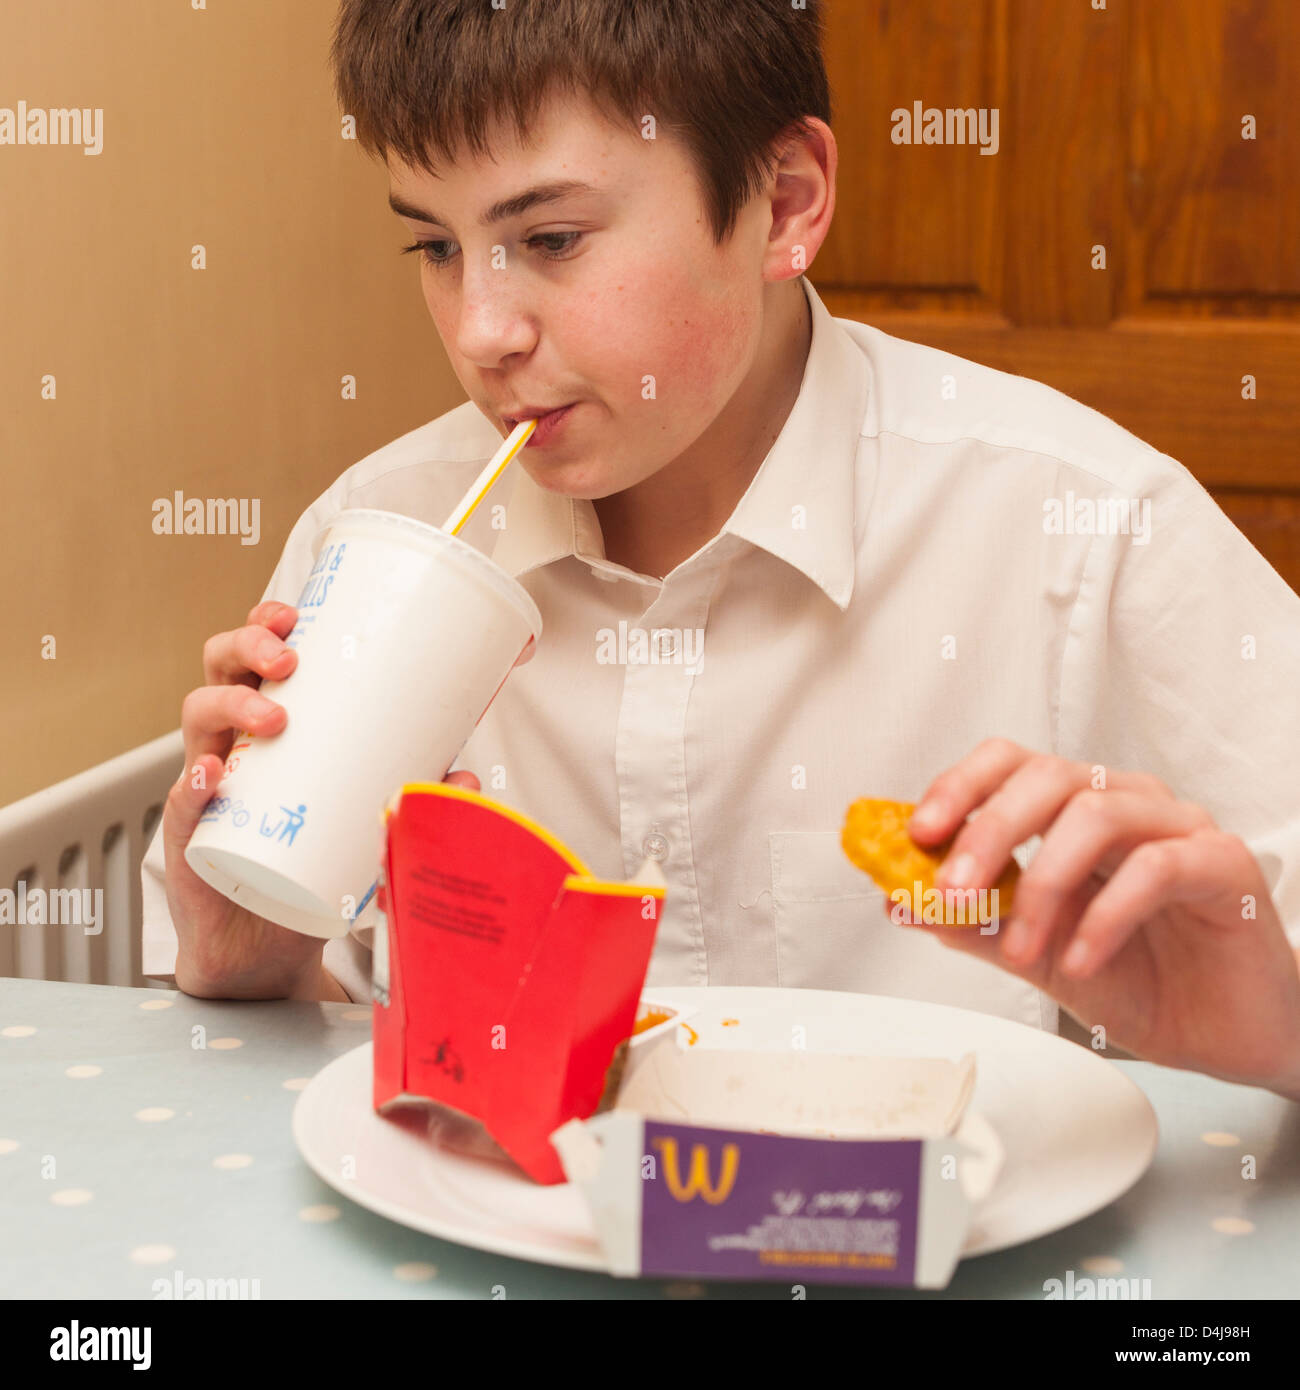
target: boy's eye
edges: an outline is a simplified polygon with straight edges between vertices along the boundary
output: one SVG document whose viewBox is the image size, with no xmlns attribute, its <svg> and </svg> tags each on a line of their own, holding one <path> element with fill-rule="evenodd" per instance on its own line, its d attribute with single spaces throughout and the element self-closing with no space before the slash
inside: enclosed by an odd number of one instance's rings
<svg viewBox="0 0 1300 1390">
<path fill-rule="evenodd" d="M 428 240 L 415 242 L 400 249 L 402 254 L 422 252 L 422 258 L 432 264 L 437 265 L 444 264 L 449 257 L 442 249 L 451 244 L 445 241 Z"/>
<path fill-rule="evenodd" d="M 539 255 L 548 260 L 562 260 L 568 258 L 568 253 L 575 249 L 584 232 L 579 231 L 538 234 L 528 239 L 527 244 L 537 249 Z M 432 239 L 415 242 L 401 249 L 402 254 L 420 252 L 424 261 L 436 267 L 446 266 L 453 259 L 454 253 L 447 249 L 455 246 L 455 242 L 445 239 Z"/>
</svg>

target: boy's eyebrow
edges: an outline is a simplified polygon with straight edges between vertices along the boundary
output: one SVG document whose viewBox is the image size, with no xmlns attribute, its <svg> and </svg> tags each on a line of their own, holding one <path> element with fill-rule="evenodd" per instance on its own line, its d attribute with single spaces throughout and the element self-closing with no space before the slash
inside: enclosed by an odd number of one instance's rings
<svg viewBox="0 0 1300 1390">
<path fill-rule="evenodd" d="M 501 200 L 490 206 L 480 218 L 480 225 L 485 227 L 521 214 L 535 206 L 554 202 L 575 193 L 598 192 L 595 187 L 582 181 L 562 180 L 538 185 Z M 406 201 L 390 191 L 388 199 L 390 207 L 397 215 L 421 222 L 450 226 L 439 215 L 422 209 Z"/>
</svg>

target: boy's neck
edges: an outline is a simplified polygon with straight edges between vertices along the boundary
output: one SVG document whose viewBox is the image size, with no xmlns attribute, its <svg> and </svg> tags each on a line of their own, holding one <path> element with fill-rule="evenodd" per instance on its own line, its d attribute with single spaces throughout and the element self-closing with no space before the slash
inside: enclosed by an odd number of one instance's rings
<svg viewBox="0 0 1300 1390">
<path fill-rule="evenodd" d="M 602 530 L 606 558 L 633 570 L 660 579 L 717 535 L 748 487 L 780 433 L 798 397 L 811 343 L 811 310 L 800 279 L 771 285 L 761 342 L 753 367 L 721 413 L 687 451 L 638 485 L 592 502 Z"/>
</svg>

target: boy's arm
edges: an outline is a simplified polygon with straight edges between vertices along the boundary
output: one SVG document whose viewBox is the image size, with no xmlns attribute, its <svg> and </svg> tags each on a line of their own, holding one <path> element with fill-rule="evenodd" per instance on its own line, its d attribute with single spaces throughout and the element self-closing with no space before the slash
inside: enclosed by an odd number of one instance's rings
<svg viewBox="0 0 1300 1390">
<path fill-rule="evenodd" d="M 1300 949 L 1300 793 L 1293 770 L 1300 765 L 1300 725 L 1294 694 L 1300 687 L 1300 599 L 1185 468 L 1161 454 L 1133 467 L 1133 492 L 1150 498 L 1149 540 L 1122 534 L 1093 536 L 1075 597 L 1059 679 L 1057 755 L 1093 765 L 1155 774 L 1179 798 L 1207 809 L 1221 829 L 1241 837 L 1258 859 L 1290 944 Z"/>
<path fill-rule="evenodd" d="M 951 805 L 921 843 L 938 843 L 960 829 L 951 861 L 972 850 L 980 872 L 966 887 L 989 887 L 1016 845 L 1044 837 L 1019 887 L 1007 930 L 992 938 L 929 927 L 948 945 L 976 953 L 1045 989 L 1086 1024 L 1104 1023 L 1108 1036 L 1140 1057 L 1259 1085 L 1300 1100 L 1300 797 L 1293 771 L 1300 763 L 1300 725 L 1293 692 L 1300 687 L 1300 600 L 1185 469 L 1150 450 L 1133 454 L 1121 486 L 1151 503 L 1147 535 L 1113 530 L 1092 535 L 1070 593 L 1060 664 L 1052 746 L 1029 749 L 992 737 L 943 774 Z M 1106 882 L 1089 912 L 1085 960 L 1073 970 L 1063 950 L 1090 904 L 1089 871 Z M 1063 465 L 1057 483 L 1085 485 Z"/>
</svg>

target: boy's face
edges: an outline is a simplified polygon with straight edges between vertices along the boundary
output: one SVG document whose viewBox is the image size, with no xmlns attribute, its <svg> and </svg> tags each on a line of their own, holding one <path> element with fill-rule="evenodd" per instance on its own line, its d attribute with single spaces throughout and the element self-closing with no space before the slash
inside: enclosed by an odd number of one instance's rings
<svg viewBox="0 0 1300 1390">
<path fill-rule="evenodd" d="M 772 257 L 770 200 L 751 198 L 728 241 L 715 247 L 685 148 L 661 130 L 652 141 L 613 126 L 584 98 L 554 98 L 544 104 L 527 147 L 502 126 L 482 161 L 465 155 L 433 176 L 389 160 L 390 194 L 428 217 L 403 216 L 415 240 L 432 244 L 417 254 L 425 299 L 455 371 L 468 395 L 505 435 L 512 427 L 503 417 L 527 407 L 551 408 L 577 402 L 549 439 L 526 448 L 519 457 L 538 485 L 568 496 L 597 499 L 633 486 L 682 455 L 713 423 L 727 429 L 726 406 L 749 406 L 738 391 L 756 357 L 762 325 L 764 272 Z M 493 204 L 539 186 L 571 180 L 592 186 L 481 226 L 480 219 Z"/>
</svg>

